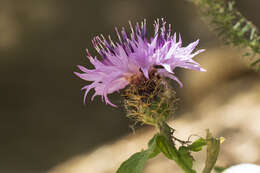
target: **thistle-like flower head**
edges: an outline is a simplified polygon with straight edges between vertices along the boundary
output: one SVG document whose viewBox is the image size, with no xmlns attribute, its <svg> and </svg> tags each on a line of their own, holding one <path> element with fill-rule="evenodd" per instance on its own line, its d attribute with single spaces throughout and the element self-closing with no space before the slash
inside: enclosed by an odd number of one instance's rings
<svg viewBox="0 0 260 173">
<path fill-rule="evenodd" d="M 154 24 L 154 35 L 152 38 L 148 39 L 146 35 L 146 21 L 144 20 L 140 26 L 137 22 L 134 29 L 129 21 L 131 31 L 129 36 L 123 27 L 120 34 L 116 27 L 116 31 L 119 42 L 113 42 L 109 36 L 107 40 L 103 35 L 95 37 L 92 41 L 93 45 L 101 57 L 101 61 L 96 57 L 92 57 L 88 51 L 87 52 L 89 60 L 94 67 L 93 69 L 88 69 L 80 65 L 77 67 L 83 72 L 81 73 L 75 72 L 76 75 L 84 80 L 93 82 L 92 83 L 83 87 L 82 90 L 85 90 L 84 101 L 85 102 L 87 94 L 91 89 L 95 89 L 95 93 L 92 97 L 92 101 L 95 96 L 100 95 L 104 101 L 114 107 L 115 105 L 109 101 L 107 95 L 124 88 L 130 84 L 138 84 L 140 80 L 148 80 L 154 76 L 170 78 L 178 82 L 181 88 L 182 84 L 180 81 L 174 74 L 173 70 L 178 67 L 200 71 L 205 71 L 198 63 L 193 60 L 193 57 L 204 51 L 203 49 L 193 52 L 195 48 L 198 44 L 199 40 L 192 43 L 185 47 L 182 47 L 182 42 L 180 34 L 177 40 L 175 32 L 172 36 L 171 29 L 171 25 L 166 29 L 166 23 L 162 18 L 161 21 L 157 19 Z"/>
</svg>

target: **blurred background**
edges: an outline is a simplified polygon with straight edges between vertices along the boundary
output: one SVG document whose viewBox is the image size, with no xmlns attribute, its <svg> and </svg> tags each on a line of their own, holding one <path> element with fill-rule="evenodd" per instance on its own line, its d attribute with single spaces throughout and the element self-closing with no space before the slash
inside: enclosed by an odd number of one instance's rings
<svg viewBox="0 0 260 173">
<path fill-rule="evenodd" d="M 133 23 L 147 19 L 149 30 L 151 34 L 154 19 L 163 17 L 173 25 L 173 31 L 181 33 L 185 45 L 190 42 L 200 38 L 200 48 L 212 49 L 221 45 L 216 36 L 210 30 L 208 26 L 201 21 L 193 4 L 185 0 L 80 0 L 75 1 L 57 0 L 0 0 L 0 62 L 1 86 L 0 94 L 1 98 L 0 107 L 0 172 L 11 173 L 19 172 L 30 173 L 45 172 L 56 165 L 71 158 L 76 155 L 90 151 L 104 143 L 111 142 L 132 131 L 129 127 L 129 121 L 125 116 L 123 109 L 116 109 L 105 105 L 98 96 L 92 103 L 87 97 L 87 104 L 83 105 L 83 94 L 79 89 L 87 83 L 73 75 L 73 71 L 77 71 L 76 65 L 80 64 L 90 67 L 85 52 L 88 47 L 92 55 L 96 54 L 91 44 L 91 39 L 98 34 L 110 35 L 115 39 L 114 27 L 128 27 L 129 19 Z M 241 12 L 260 27 L 259 12 L 260 0 L 251 0 L 249 1 L 237 1 L 237 5 Z M 179 90 L 174 83 L 182 104 L 179 109 L 177 115 L 190 111 L 199 97 L 192 99 L 186 95 L 188 87 Z M 122 100 L 117 94 L 110 97 L 114 103 L 119 104 Z M 217 69 L 221 72 L 227 69 Z M 202 63 L 207 70 L 207 65 Z M 182 70 L 178 75 L 182 76 Z"/>
</svg>

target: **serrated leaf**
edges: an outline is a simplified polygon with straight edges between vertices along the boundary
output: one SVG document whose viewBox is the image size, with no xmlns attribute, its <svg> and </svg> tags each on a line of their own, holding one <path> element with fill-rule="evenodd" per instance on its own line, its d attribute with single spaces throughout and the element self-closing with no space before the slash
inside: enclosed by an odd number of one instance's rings
<svg viewBox="0 0 260 173">
<path fill-rule="evenodd" d="M 197 152 L 202 150 L 202 147 L 206 145 L 206 140 L 202 138 L 199 138 L 199 139 L 195 141 L 190 145 L 189 144 L 188 149 L 192 151 Z"/>
<path fill-rule="evenodd" d="M 156 143 L 156 139 L 158 135 L 156 135 L 149 141 L 148 145 L 148 149 L 134 154 L 127 160 L 123 162 L 119 168 L 116 173 L 141 173 L 147 160 L 150 158 L 155 157 L 160 151 L 157 147 Z"/>
</svg>

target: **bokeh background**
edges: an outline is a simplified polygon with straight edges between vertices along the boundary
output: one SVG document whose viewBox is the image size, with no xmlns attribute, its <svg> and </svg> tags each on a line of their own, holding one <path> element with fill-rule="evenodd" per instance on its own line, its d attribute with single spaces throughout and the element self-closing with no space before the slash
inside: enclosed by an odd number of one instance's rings
<svg viewBox="0 0 260 173">
<path fill-rule="evenodd" d="M 0 172 L 11 173 L 21 172 L 32 173 L 45 172 L 56 165 L 76 155 L 87 152 L 104 143 L 113 141 L 126 134 L 132 132 L 129 126 L 129 121 L 125 116 L 123 109 L 117 109 L 106 106 L 98 97 L 91 103 L 88 98 L 87 104 L 83 106 L 83 94 L 79 89 L 86 83 L 73 75 L 78 63 L 90 67 L 84 49 L 88 47 L 91 53 L 96 54 L 90 42 L 93 37 L 101 33 L 105 35 L 110 34 L 115 39 L 114 27 L 127 27 L 129 19 L 133 23 L 147 19 L 150 33 L 152 33 L 152 24 L 155 19 L 163 17 L 173 25 L 173 30 L 181 33 L 185 44 L 200 38 L 201 42 L 200 47 L 205 48 L 217 47 L 221 45 L 217 38 L 200 19 L 193 4 L 185 0 L 79 0 L 75 1 L 63 0 L 0 0 L 0 71 L 1 77 L 0 94 L 1 98 L 0 107 Z M 241 1 L 237 0 L 237 4 L 242 13 L 260 27 L 259 12 L 260 0 Z M 177 85 L 173 84 L 182 100 L 177 114 L 179 115 L 190 110 L 192 106 L 189 97 L 185 97 L 185 87 L 181 90 L 177 90 Z M 115 104 L 119 104 L 123 100 L 117 95 L 110 96 Z"/>
</svg>

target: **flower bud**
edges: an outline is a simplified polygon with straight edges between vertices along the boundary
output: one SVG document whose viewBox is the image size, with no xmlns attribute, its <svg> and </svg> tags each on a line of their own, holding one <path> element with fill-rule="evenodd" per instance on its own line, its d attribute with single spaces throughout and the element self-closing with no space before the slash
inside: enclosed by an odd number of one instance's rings
<svg viewBox="0 0 260 173">
<path fill-rule="evenodd" d="M 152 78 L 148 79 L 142 80 L 137 83 L 130 84 L 123 94 L 124 98 L 124 106 L 127 112 L 127 116 L 137 121 L 147 124 L 151 125 L 156 126 L 157 122 L 159 122 L 167 120 L 169 116 L 173 114 L 175 110 L 176 102 L 178 100 L 175 96 L 175 91 L 170 87 L 166 81 L 161 78 L 157 76 L 153 76 Z"/>
</svg>

